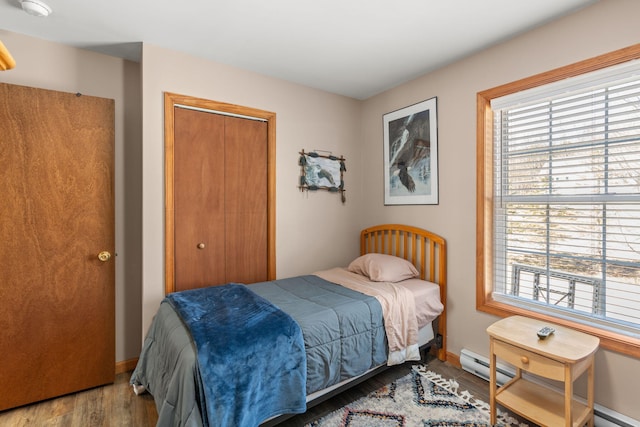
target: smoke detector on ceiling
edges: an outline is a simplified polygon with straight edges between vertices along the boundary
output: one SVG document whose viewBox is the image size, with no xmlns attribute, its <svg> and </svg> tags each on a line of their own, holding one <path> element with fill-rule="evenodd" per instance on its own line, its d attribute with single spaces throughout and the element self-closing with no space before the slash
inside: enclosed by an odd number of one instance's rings
<svg viewBox="0 0 640 427">
<path fill-rule="evenodd" d="M 20 0 L 21 5 L 23 10 L 27 13 L 31 15 L 41 17 L 45 17 L 51 14 L 53 9 L 41 0 Z"/>
</svg>

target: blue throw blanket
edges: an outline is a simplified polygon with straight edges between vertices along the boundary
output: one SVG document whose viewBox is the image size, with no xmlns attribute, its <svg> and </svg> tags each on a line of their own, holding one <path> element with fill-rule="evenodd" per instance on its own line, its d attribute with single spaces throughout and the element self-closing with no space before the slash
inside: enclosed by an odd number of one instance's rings
<svg viewBox="0 0 640 427">
<path fill-rule="evenodd" d="M 287 314 L 243 285 L 229 284 L 223 286 L 203 288 L 170 294 L 166 299 L 181 316 L 196 343 L 198 364 L 206 401 L 200 403 L 206 425 L 225 426 L 256 426 L 270 417 L 285 413 L 300 413 L 306 411 L 306 358 L 302 333 L 297 323 Z"/>
</svg>

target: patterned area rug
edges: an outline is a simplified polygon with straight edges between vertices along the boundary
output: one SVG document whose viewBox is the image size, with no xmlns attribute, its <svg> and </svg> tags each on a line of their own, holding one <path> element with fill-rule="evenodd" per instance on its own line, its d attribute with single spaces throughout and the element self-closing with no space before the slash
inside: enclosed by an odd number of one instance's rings
<svg viewBox="0 0 640 427">
<path fill-rule="evenodd" d="M 458 382 L 444 378 L 428 370 L 422 365 L 416 365 L 410 374 L 360 399 L 345 407 L 309 424 L 304 427 L 491 427 L 488 404 L 475 398 L 467 391 L 458 392 Z M 510 427 L 528 427 L 507 414 L 499 411 L 497 426 Z"/>
</svg>

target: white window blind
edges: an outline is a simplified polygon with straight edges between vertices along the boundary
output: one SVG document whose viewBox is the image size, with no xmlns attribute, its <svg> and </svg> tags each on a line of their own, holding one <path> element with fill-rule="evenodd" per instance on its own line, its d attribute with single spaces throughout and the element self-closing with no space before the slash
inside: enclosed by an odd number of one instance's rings
<svg viewBox="0 0 640 427">
<path fill-rule="evenodd" d="M 555 83 L 493 100 L 494 122 L 494 187 L 495 213 L 494 296 L 535 309 L 602 325 L 636 335 L 640 332 L 640 66 L 637 61 Z"/>
</svg>

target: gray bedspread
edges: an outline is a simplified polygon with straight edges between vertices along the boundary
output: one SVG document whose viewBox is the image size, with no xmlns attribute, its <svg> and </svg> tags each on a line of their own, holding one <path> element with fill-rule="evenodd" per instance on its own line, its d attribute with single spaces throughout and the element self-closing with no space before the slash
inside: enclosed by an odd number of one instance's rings
<svg viewBox="0 0 640 427">
<path fill-rule="evenodd" d="M 145 339 L 139 360 L 130 380 L 131 384 L 142 385 L 147 391 L 153 395 L 158 413 L 158 420 L 157 427 L 172 427 L 176 426 L 193 427 L 203 427 L 203 422 L 200 410 L 197 403 L 204 394 L 200 385 L 196 351 L 195 345 L 185 326 L 172 307 L 168 304 L 161 304 Z"/>
<path fill-rule="evenodd" d="M 250 289 L 287 313 L 300 325 L 304 337 L 307 360 L 307 394 L 323 389 L 347 379 L 361 374 L 372 368 L 386 363 L 387 347 L 381 306 L 375 298 L 348 289 L 326 281 L 316 276 L 310 275 L 249 285 Z M 158 426 L 203 426 L 202 415 L 197 403 L 201 390 L 195 346 L 183 323 L 173 309 L 167 304 L 162 304 L 147 335 L 137 366 L 131 378 L 131 383 L 143 385 L 154 397 L 159 415 Z M 211 425 L 215 425 L 215 420 L 209 420 Z"/>
<path fill-rule="evenodd" d="M 307 357 L 307 395 L 347 379 L 357 376 L 376 366 L 386 363 L 388 351 L 381 307 L 379 302 L 374 298 L 329 282 L 316 276 L 309 275 L 250 285 L 251 289 L 290 315 L 299 324 L 302 329 Z"/>
</svg>

